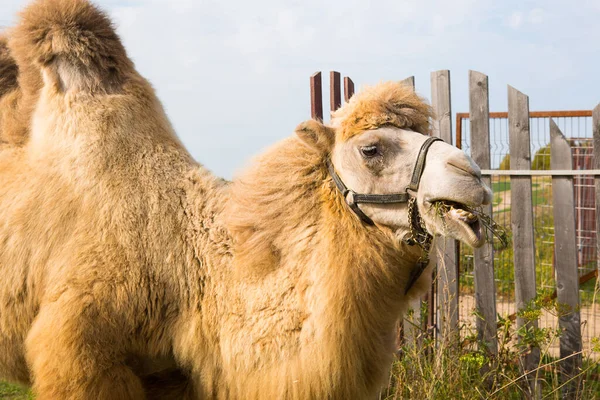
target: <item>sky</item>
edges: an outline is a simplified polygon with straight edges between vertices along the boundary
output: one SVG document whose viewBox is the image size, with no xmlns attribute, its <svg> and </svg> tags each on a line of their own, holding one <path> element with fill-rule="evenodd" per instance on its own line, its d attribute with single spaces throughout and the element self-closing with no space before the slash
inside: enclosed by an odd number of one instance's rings
<svg viewBox="0 0 600 400">
<path fill-rule="evenodd" d="M 328 88 L 329 71 L 334 70 L 352 78 L 358 90 L 363 85 L 415 76 L 417 92 L 430 100 L 430 72 L 442 69 L 450 70 L 452 85 L 452 112 L 468 112 L 468 70 L 475 70 L 489 75 L 490 111 L 507 111 L 507 84 L 530 96 L 530 110 L 556 110 L 593 109 L 600 101 L 600 0 L 494 0 L 342 0 L 307 0 L 297 1 L 275 0 L 232 1 L 220 0 L 97 0 L 96 4 L 109 14 L 139 72 L 153 84 L 177 133 L 195 159 L 218 175 L 229 179 L 263 149 L 293 133 L 295 126 L 310 117 L 309 76 L 317 71 L 324 71 L 323 85 Z M 9 27 L 17 21 L 17 11 L 29 2 L 20 0 L 2 0 L 0 11 L 0 28 Z M 324 90 L 324 109 L 328 108 L 328 91 Z"/>
</svg>

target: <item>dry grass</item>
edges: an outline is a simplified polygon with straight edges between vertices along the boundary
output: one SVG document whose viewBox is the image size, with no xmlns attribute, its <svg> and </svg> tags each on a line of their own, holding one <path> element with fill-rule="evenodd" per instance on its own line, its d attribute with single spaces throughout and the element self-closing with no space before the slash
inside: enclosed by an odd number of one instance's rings
<svg viewBox="0 0 600 400">
<path fill-rule="evenodd" d="M 423 326 L 428 308 L 422 304 L 420 312 L 408 314 L 407 318 L 415 330 L 403 343 L 399 356 L 393 367 L 388 386 L 381 393 L 380 399 L 525 399 L 529 398 L 554 399 L 568 398 L 586 400 L 600 398 L 600 338 L 594 336 L 584 346 L 582 367 L 570 381 L 566 381 L 561 372 L 557 348 L 562 333 L 558 326 L 558 313 L 561 309 L 555 300 L 549 300 L 541 294 L 536 300 L 518 314 L 522 317 L 531 320 L 539 319 L 542 313 L 549 313 L 555 316 L 553 324 L 547 322 L 534 329 L 518 328 L 513 320 L 500 316 L 497 330 L 498 344 L 498 356 L 490 355 L 483 344 L 478 341 L 474 326 L 475 315 L 472 303 L 469 311 L 461 307 L 461 319 L 458 332 L 450 337 L 433 339 L 437 328 Z M 526 377 L 521 368 L 521 358 L 535 347 L 540 348 L 541 358 L 537 368 Z M 535 379 L 538 383 L 535 395 L 530 389 L 526 379 Z"/>
</svg>

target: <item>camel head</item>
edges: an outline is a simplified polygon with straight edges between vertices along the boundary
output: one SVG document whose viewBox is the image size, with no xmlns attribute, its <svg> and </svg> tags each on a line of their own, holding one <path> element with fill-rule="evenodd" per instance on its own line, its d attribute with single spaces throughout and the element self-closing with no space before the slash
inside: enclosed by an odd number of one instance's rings
<svg viewBox="0 0 600 400">
<path fill-rule="evenodd" d="M 345 196 L 350 209 L 366 224 L 389 228 L 400 239 L 411 238 L 411 223 L 415 230 L 415 222 L 425 231 L 432 235 L 440 235 L 452 237 L 474 247 L 480 247 L 485 241 L 485 231 L 478 217 L 466 210 L 489 204 L 491 200 L 491 190 L 482 182 L 480 168 L 464 152 L 440 140 L 436 141 L 428 140 L 429 122 L 432 115 L 431 108 L 409 88 L 400 83 L 389 82 L 368 88 L 354 96 L 349 102 L 333 114 L 330 126 L 325 126 L 315 121 L 303 124 L 296 132 L 301 138 L 326 152 L 329 164 L 329 171 L 340 190 Z M 419 156 L 424 160 L 423 168 L 414 172 Z M 392 195 L 387 197 L 372 197 L 368 195 Z"/>
</svg>

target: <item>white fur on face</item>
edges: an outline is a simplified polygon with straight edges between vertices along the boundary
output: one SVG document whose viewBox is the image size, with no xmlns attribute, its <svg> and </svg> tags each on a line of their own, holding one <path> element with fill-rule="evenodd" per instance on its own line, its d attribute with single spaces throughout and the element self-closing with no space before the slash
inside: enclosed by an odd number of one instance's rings
<svg viewBox="0 0 600 400">
<path fill-rule="evenodd" d="M 392 127 L 385 127 L 362 133 L 345 142 L 336 144 L 332 153 L 332 161 L 338 173 L 348 188 L 358 193 L 377 194 L 404 193 L 410 182 L 420 148 L 428 137 L 419 133 Z M 434 142 L 429 149 L 417 194 L 417 203 L 431 233 L 449 235 L 476 245 L 473 239 L 459 232 L 449 232 L 446 225 L 432 214 L 431 201 L 446 200 L 474 207 L 489 203 L 491 196 L 491 190 L 482 183 L 479 169 L 472 159 L 455 147 L 442 142 Z M 386 205 L 360 204 L 361 210 L 375 222 L 393 229 L 402 237 L 409 233 L 407 203 Z M 377 155 L 370 157 L 363 156 L 361 149 L 370 146 L 377 146 Z"/>
</svg>

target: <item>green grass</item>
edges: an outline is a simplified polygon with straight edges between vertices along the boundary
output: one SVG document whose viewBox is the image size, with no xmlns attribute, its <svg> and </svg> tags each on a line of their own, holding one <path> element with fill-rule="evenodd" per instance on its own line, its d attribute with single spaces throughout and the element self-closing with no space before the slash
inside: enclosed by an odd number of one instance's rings
<svg viewBox="0 0 600 400">
<path fill-rule="evenodd" d="M 492 190 L 494 193 L 498 193 L 510 190 L 511 188 L 511 181 L 506 179 L 502 180 L 498 178 L 497 177 L 495 182 L 492 182 Z M 532 188 L 534 188 L 539 187 L 539 183 L 532 182 Z"/>
<path fill-rule="evenodd" d="M 436 342 L 426 330 L 416 334 L 418 338 L 404 342 L 400 355 L 393 367 L 388 387 L 382 391 L 380 398 L 385 400 L 400 399 L 494 399 L 498 400 L 527 398 L 527 386 L 520 365 L 520 358 L 528 353 L 530 347 L 538 347 L 541 352 L 541 359 L 535 372 L 539 383 L 539 398 L 557 400 L 563 398 L 561 393 L 560 360 L 548 354 L 550 347 L 557 342 L 561 333 L 559 329 L 541 328 L 519 328 L 509 319 L 500 317 L 497 331 L 498 343 L 498 354 L 493 356 L 487 353 L 484 346 L 479 342 L 473 328 L 465 325 L 460 326 L 460 336 Z M 584 354 L 582 367 L 578 375 L 574 378 L 576 394 L 572 399 L 600 399 L 600 365 L 597 359 L 600 352 L 600 339 L 596 338 L 592 340 L 592 354 Z M 540 293 L 539 297 L 519 315 L 529 321 L 536 319 L 541 310 L 556 309 L 556 303 L 544 300 L 545 293 Z M 515 345 L 518 337 L 522 341 L 523 347 Z M 427 314 L 427 306 L 421 309 L 422 314 Z"/>
<path fill-rule="evenodd" d="M 34 398 L 28 389 L 20 386 L 11 384 L 6 382 L 0 381 L 0 399 L 5 400 L 30 400 Z"/>
<path fill-rule="evenodd" d="M 509 180 L 504 180 L 500 181 L 494 182 L 492 184 L 492 189 L 494 193 L 497 193 L 505 191 L 510 190 L 511 185 Z"/>
</svg>

